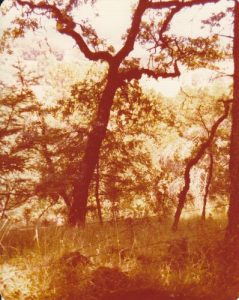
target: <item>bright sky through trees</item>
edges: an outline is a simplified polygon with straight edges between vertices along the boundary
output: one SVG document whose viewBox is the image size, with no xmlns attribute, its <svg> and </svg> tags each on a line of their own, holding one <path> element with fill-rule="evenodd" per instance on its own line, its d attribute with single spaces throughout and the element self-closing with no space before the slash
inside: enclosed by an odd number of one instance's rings
<svg viewBox="0 0 239 300">
<path fill-rule="evenodd" d="M 121 37 L 125 34 L 130 25 L 132 8 L 136 5 L 137 0 L 101 0 L 96 2 L 93 8 L 90 4 L 81 7 L 79 15 L 75 14 L 76 23 L 79 17 L 89 20 L 100 37 L 106 40 L 108 45 L 113 45 L 117 51 L 122 45 Z M 16 42 L 17 47 L 22 48 L 32 46 L 34 40 L 38 42 L 47 37 L 47 41 L 53 49 L 57 49 L 64 52 L 64 61 L 71 63 L 77 63 L 82 66 L 86 66 L 88 62 L 82 55 L 75 45 L 71 38 L 60 34 L 55 29 L 54 21 L 44 18 L 43 30 L 27 33 L 27 38 Z M 209 27 L 202 28 L 201 20 L 206 19 L 213 13 L 217 13 L 231 5 L 226 0 L 217 5 L 211 4 L 190 8 L 190 15 L 187 8 L 175 16 L 172 22 L 171 31 L 175 34 L 183 36 L 189 36 L 193 37 L 202 36 L 207 36 L 209 33 Z M 194 80 L 200 81 L 201 78 L 205 82 L 212 77 L 219 76 L 213 72 L 205 72 L 205 70 L 198 71 L 187 73 L 183 72 L 179 78 L 171 79 L 159 79 L 156 81 L 153 79 L 147 79 L 143 80 L 143 84 L 167 96 L 175 96 L 179 90 L 181 85 Z M 0 32 L 6 29 L 12 19 L 21 13 L 13 8 L 6 16 L 1 15 Z M 226 36 L 231 35 L 232 25 L 226 23 L 223 27 L 212 29 L 215 33 L 220 32 L 220 34 Z M 222 70 L 230 74 L 232 73 L 232 65 L 225 61 L 222 66 Z M 143 51 L 135 48 L 134 52 L 139 51 L 139 56 L 147 57 L 147 53 L 140 53 Z M 0 69 L 0 75 L 2 78 L 6 77 L 6 70 Z M 9 1 L 6 1 L 1 7 L 0 13 L 4 11 L 4 7 L 9 5 Z M 222 38 L 222 42 L 228 42 L 228 38 Z M 21 56 L 17 58 L 21 61 Z"/>
</svg>

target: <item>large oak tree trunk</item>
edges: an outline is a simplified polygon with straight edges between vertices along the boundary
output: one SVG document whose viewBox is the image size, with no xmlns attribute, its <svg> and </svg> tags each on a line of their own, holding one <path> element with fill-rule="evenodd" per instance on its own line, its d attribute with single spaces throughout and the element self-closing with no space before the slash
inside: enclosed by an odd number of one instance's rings
<svg viewBox="0 0 239 300">
<path fill-rule="evenodd" d="M 89 186 L 95 169 L 98 161 L 100 149 L 102 142 L 105 137 L 108 123 L 109 121 L 111 108 L 113 103 L 113 99 L 117 89 L 119 85 L 117 81 L 118 74 L 117 69 L 111 66 L 109 70 L 108 76 L 108 80 L 101 99 L 98 109 L 97 115 L 92 129 L 88 136 L 88 138 L 84 156 L 81 163 L 80 175 L 76 182 L 74 186 L 73 198 L 73 202 L 70 210 L 69 219 L 69 223 L 74 226 L 79 225 L 81 226 L 85 224 L 85 220 L 87 211 L 87 203 Z"/>
<path fill-rule="evenodd" d="M 230 179 L 230 202 L 228 214 L 228 224 L 227 233 L 229 237 L 239 237 L 239 5 L 238 1 L 235 1 L 234 29 L 234 47 L 233 51 L 234 67 L 234 80 L 233 89 L 234 87 L 232 110 L 232 125 L 230 141 L 230 161 L 229 165 Z"/>
</svg>

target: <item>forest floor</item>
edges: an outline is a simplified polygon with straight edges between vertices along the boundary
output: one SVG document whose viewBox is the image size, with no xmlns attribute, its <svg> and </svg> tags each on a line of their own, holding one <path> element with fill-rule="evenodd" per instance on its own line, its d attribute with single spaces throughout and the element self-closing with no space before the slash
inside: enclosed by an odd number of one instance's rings
<svg viewBox="0 0 239 300">
<path fill-rule="evenodd" d="M 196 218 L 181 221 L 179 232 L 173 233 L 170 229 L 170 223 L 162 225 L 154 218 L 144 218 L 116 222 L 108 222 L 102 226 L 96 223 L 86 225 L 85 229 L 74 229 L 64 226 L 50 226 L 35 228 L 11 229 L 2 228 L 0 232 L 1 251 L 0 260 L 0 290 L 6 300 L 57 299 L 74 300 L 121 299 L 128 300 L 184 299 L 190 300 L 199 299 L 236 300 L 239 295 L 239 262 L 236 249 L 231 249 L 224 241 L 226 223 L 224 219 L 217 220 L 209 219 L 203 223 Z"/>
</svg>

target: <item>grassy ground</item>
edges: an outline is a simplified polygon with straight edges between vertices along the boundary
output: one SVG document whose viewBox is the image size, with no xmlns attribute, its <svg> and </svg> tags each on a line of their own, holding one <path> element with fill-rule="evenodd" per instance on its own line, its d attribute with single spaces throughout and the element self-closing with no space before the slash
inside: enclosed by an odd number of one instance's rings
<svg viewBox="0 0 239 300">
<path fill-rule="evenodd" d="M 180 230 L 176 233 L 171 233 L 169 224 L 162 225 L 155 219 L 144 218 L 146 219 L 122 221 L 115 223 L 106 223 L 103 227 L 96 224 L 88 224 L 84 230 L 52 226 L 37 229 L 12 230 L 0 233 L 2 237 L 0 263 L 0 289 L 6 299 L 29 299 L 61 299 L 82 300 L 111 299 L 108 295 L 121 293 L 121 297 L 112 299 L 165 299 L 145 297 L 126 298 L 132 291 L 141 290 L 141 297 L 146 291 L 159 290 L 171 295 L 182 295 L 178 299 L 210 299 L 235 300 L 239 294 L 239 268 L 235 251 L 224 244 L 225 224 L 224 220 L 207 220 L 204 225 L 197 219 L 186 220 L 181 223 Z"/>
</svg>

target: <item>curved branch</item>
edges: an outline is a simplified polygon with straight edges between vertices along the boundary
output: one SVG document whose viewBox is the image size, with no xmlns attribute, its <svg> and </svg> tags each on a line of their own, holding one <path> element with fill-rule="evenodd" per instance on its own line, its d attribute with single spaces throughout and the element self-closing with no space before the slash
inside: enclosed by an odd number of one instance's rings
<svg viewBox="0 0 239 300">
<path fill-rule="evenodd" d="M 174 65 L 174 71 L 172 72 L 164 72 L 156 70 L 152 70 L 145 68 L 136 68 L 126 71 L 122 71 L 119 75 L 119 81 L 121 82 L 128 81 L 128 82 L 134 79 L 139 80 L 143 75 L 147 75 L 149 77 L 153 77 L 154 79 L 163 78 L 172 78 L 180 76 L 180 71 L 178 67 L 177 62 L 175 62 Z"/>
<path fill-rule="evenodd" d="M 180 2 L 177 0 L 173 1 L 161 2 L 163 1 L 153 2 L 151 1 L 148 6 L 148 8 L 154 9 L 158 9 L 167 8 L 176 7 L 180 9 L 182 8 L 191 7 L 195 5 L 201 5 L 209 3 L 216 3 L 220 1 L 221 0 L 194 0 L 186 2 L 182 1 Z"/>
<path fill-rule="evenodd" d="M 178 7 L 173 8 L 168 14 L 162 26 L 159 31 L 159 35 L 160 39 L 164 41 L 165 39 L 163 35 L 164 32 L 167 31 L 169 24 L 172 20 L 175 14 L 180 11 L 182 7 L 176 6 Z"/>
<path fill-rule="evenodd" d="M 160 36 L 162 40 L 163 38 L 163 33 L 167 30 L 168 26 L 174 15 L 184 7 L 186 3 L 178 3 L 177 1 L 163 2 L 158 3 L 156 2 L 152 2 L 148 0 L 140 0 L 137 9 L 136 9 L 133 17 L 132 22 L 126 41 L 124 45 L 119 51 L 115 57 L 119 62 L 123 61 L 133 49 L 136 38 L 140 30 L 140 24 L 144 13 L 147 9 L 152 8 L 156 9 L 169 8 L 176 6 L 168 15 L 165 20 L 160 30 Z M 161 4 L 158 6 L 157 8 L 157 4 Z"/>
<path fill-rule="evenodd" d="M 99 51 L 95 52 L 91 51 L 80 34 L 75 31 L 70 29 L 70 28 L 67 27 L 59 30 L 58 31 L 67 35 L 73 38 L 79 47 L 82 52 L 85 56 L 87 58 L 90 60 L 95 61 L 101 60 L 105 61 L 109 63 L 111 62 L 113 57 L 112 56 L 109 52 L 105 51 Z"/>
<path fill-rule="evenodd" d="M 129 53 L 133 50 L 135 41 L 140 29 L 140 25 L 142 17 L 145 11 L 148 7 L 148 0 L 140 0 L 139 3 L 138 7 L 136 9 L 133 17 L 131 26 L 125 43 L 123 46 L 116 55 L 115 58 L 120 62 L 121 62 L 127 57 Z"/>
<path fill-rule="evenodd" d="M 201 217 L 202 221 L 205 221 L 206 217 L 206 210 L 207 200 L 209 192 L 210 185 L 212 180 L 213 170 L 213 165 L 214 163 L 212 150 L 211 150 L 208 155 L 209 155 L 209 164 L 207 180 L 206 184 L 205 191 L 203 199 L 203 208 Z"/>
<path fill-rule="evenodd" d="M 22 6 L 28 6 L 32 11 L 37 10 L 37 9 L 46 11 L 51 12 L 53 16 L 57 21 L 60 25 L 57 29 L 59 32 L 67 35 L 73 38 L 82 52 L 85 56 L 87 58 L 94 61 L 103 60 L 109 62 L 112 60 L 112 56 L 109 52 L 105 51 L 99 51 L 95 52 L 91 51 L 87 44 L 85 42 L 81 35 L 77 32 L 74 29 L 76 25 L 75 23 L 70 16 L 67 15 L 54 5 L 51 5 L 44 2 L 39 2 L 37 5 L 32 2 L 27 1 L 23 0 L 16 0 L 17 3 Z"/>
<path fill-rule="evenodd" d="M 178 204 L 173 223 L 172 230 L 175 231 L 177 230 L 180 217 L 184 206 L 186 201 L 186 197 L 189 190 L 191 181 L 190 176 L 191 169 L 196 165 L 203 156 L 205 152 L 210 146 L 215 136 L 217 130 L 220 124 L 227 118 L 229 111 L 229 104 L 233 102 L 230 100 L 228 101 L 223 101 L 224 105 L 224 112 L 222 116 L 218 118 L 218 119 L 213 125 L 210 131 L 210 133 L 206 141 L 202 143 L 194 157 L 190 158 L 188 162 L 187 163 L 184 174 L 184 186 L 178 196 Z"/>
</svg>

